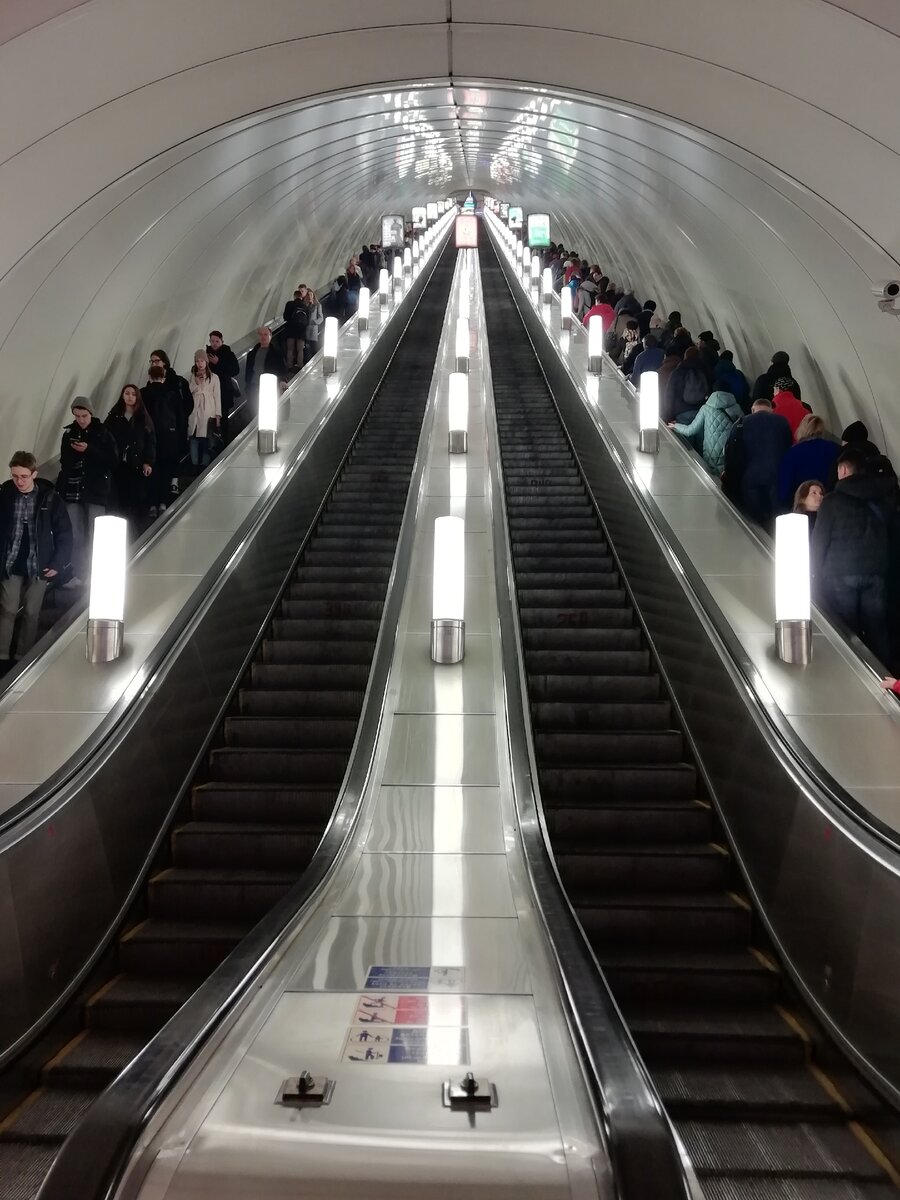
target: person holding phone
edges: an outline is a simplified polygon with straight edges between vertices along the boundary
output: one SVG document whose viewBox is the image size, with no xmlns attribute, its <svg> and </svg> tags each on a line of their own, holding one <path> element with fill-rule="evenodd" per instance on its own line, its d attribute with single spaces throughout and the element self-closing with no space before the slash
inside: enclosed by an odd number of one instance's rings
<svg viewBox="0 0 900 1200">
<path fill-rule="evenodd" d="M 22 610 L 15 647 L 15 659 L 21 658 L 32 647 L 37 635 L 39 614 L 48 585 L 62 576 L 69 567 L 72 548 L 71 526 L 65 505 L 49 481 L 38 477 L 37 462 L 32 453 L 18 450 L 12 457 L 9 464 L 11 478 L 0 486 L 0 674 L 10 667 L 13 638 L 18 612 Z"/>
<path fill-rule="evenodd" d="M 73 422 L 64 429 L 60 452 L 61 471 L 57 481 L 57 490 L 65 503 L 72 529 L 72 564 L 74 575 L 71 583 L 75 585 L 87 577 L 94 518 L 105 513 L 109 500 L 113 473 L 119 459 L 115 440 L 102 423 L 95 419 L 90 401 L 83 397 L 76 397 L 71 406 Z"/>
</svg>

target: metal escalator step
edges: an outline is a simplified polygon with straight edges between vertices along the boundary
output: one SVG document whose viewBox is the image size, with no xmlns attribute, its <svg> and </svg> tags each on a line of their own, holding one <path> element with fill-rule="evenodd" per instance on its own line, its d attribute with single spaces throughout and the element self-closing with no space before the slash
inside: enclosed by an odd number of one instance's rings
<svg viewBox="0 0 900 1200">
<path fill-rule="evenodd" d="M 0 1200 L 32 1200 L 36 1195 L 58 1152 L 58 1143 L 49 1144 L 9 1143 L 0 1142 Z"/>
<path fill-rule="evenodd" d="M 552 554 L 513 554 L 516 575 L 521 581 L 523 586 L 544 586 L 536 582 L 534 577 L 548 574 L 575 575 L 586 570 L 593 573 L 602 573 L 608 576 L 615 576 L 615 563 L 608 555 L 603 553 L 601 547 L 587 551 L 570 551 L 568 547 L 557 547 Z"/>
<path fill-rule="evenodd" d="M 640 704 L 661 700 L 661 687 L 659 678 L 655 673 L 647 674 L 597 676 L 552 674 L 530 676 L 528 683 L 533 706 L 539 703 L 600 703 Z"/>
<path fill-rule="evenodd" d="M 324 716 L 320 719 L 294 719 L 240 716 L 225 718 L 225 741 L 228 746 L 248 748 L 253 747 L 271 748 L 304 746 L 313 749 L 341 749 L 349 752 L 352 746 L 357 726 L 356 720 L 339 720 Z"/>
<path fill-rule="evenodd" d="M 283 600 L 281 607 L 281 615 L 284 619 L 304 621 L 311 620 L 346 621 L 355 622 L 359 620 L 380 622 L 383 605 L 383 600 L 346 599 L 341 597 L 319 599 L 301 598 Z"/>
<path fill-rule="evenodd" d="M 541 732 L 558 731 L 663 731 L 671 728 L 671 704 L 665 700 L 655 700 L 649 702 L 595 703 L 571 701 L 567 703 L 555 702 L 538 702 L 531 705 L 532 724 L 535 730 Z"/>
<path fill-rule="evenodd" d="M 652 1067 L 661 1063 L 674 1063 L 680 1066 L 692 1066 L 698 1062 L 712 1062 L 724 1066 L 772 1064 L 774 1069 L 803 1066 L 807 1051 L 805 1042 L 773 1007 L 728 1004 L 716 1007 L 700 1004 L 689 1009 L 653 1001 L 627 1003 L 624 1008 L 626 1020 L 643 1056 Z"/>
<path fill-rule="evenodd" d="M 323 829 L 333 809 L 337 798 L 337 787 L 329 788 L 303 784 L 293 787 L 274 784 L 232 783 L 204 783 L 194 788 L 192 794 L 192 808 L 195 819 L 206 821 L 292 825 L 301 822 L 317 823 Z"/>
<path fill-rule="evenodd" d="M 535 609 L 570 610 L 575 607 L 576 596 L 564 588 L 553 587 L 535 588 L 520 586 L 518 590 L 518 600 L 522 609 Z M 615 609 L 622 611 L 621 625 L 634 625 L 634 616 L 624 590 L 617 586 L 608 586 L 591 593 L 590 604 L 594 610 L 607 609 Z M 541 622 L 547 620 L 546 616 Z"/>
<path fill-rule="evenodd" d="M 614 650 L 565 652 L 561 651 L 525 651 L 526 671 L 529 677 L 533 675 L 606 675 L 647 674 L 651 668 L 649 652 L 645 649 L 622 651 Z"/>
<path fill-rule="evenodd" d="M 58 1054 L 43 1070 L 42 1077 L 45 1084 L 52 1087 L 76 1089 L 81 1088 L 102 1090 L 123 1070 L 144 1047 L 146 1039 L 140 1035 L 112 1033 L 89 1029 L 84 1031 Z"/>
<path fill-rule="evenodd" d="M 666 803 L 594 804 L 545 806 L 545 816 L 553 845 L 576 844 L 583 848 L 610 848 L 627 843 L 647 842 L 657 846 L 680 842 L 709 842 L 713 829 L 713 817 L 709 806 L 699 801 L 677 802 Z"/>
<path fill-rule="evenodd" d="M 252 687 L 266 690 L 317 691 L 317 690 L 335 692 L 357 691 L 364 692 L 369 674 L 369 665 L 289 664 L 278 664 L 254 662 L 250 670 L 250 680 Z"/>
<path fill-rule="evenodd" d="M 119 960 L 122 970 L 130 975 L 201 980 L 211 973 L 252 928 L 253 921 L 227 923 L 178 921 L 149 918 L 123 936 L 119 943 Z"/>
<path fill-rule="evenodd" d="M 172 856 L 175 867 L 192 867 L 215 871 L 251 869 L 299 872 L 306 866 L 320 840 L 322 830 L 314 825 L 298 824 L 286 826 L 192 821 L 177 827 L 172 834 Z"/>
<path fill-rule="evenodd" d="M 380 627 L 380 620 L 355 620 L 346 618 L 324 619 L 292 619 L 285 616 L 273 619 L 271 633 L 274 640 L 296 641 L 323 640 L 331 642 L 338 639 L 344 642 L 358 642 L 374 646 Z"/>
<path fill-rule="evenodd" d="M 188 915 L 199 920 L 256 921 L 277 904 L 297 881 L 309 857 L 288 873 L 234 869 L 167 868 L 152 878 L 148 886 L 150 916 L 162 920 L 184 919 Z"/>
<path fill-rule="evenodd" d="M 676 1125 L 694 1167 L 701 1177 L 712 1174 L 830 1178 L 840 1177 L 859 1182 L 883 1182 L 884 1173 L 850 1129 L 840 1124 L 818 1124 L 803 1122 L 787 1125 L 768 1122 L 748 1122 L 721 1124 L 712 1122 L 678 1121 Z"/>
<path fill-rule="evenodd" d="M 773 1004 L 780 990 L 780 974 L 748 949 L 716 948 L 713 952 L 682 947 L 602 945 L 597 947 L 597 956 L 604 973 L 620 1003 L 658 1000 L 660 995 L 676 995 L 682 1003 L 701 1001 L 706 1003 Z"/>
<path fill-rule="evenodd" d="M 702 1183 L 705 1200 L 897 1200 L 897 1190 L 888 1182 L 858 1182 L 845 1179 L 807 1178 L 783 1178 L 765 1177 L 761 1179 L 748 1178 L 744 1176 L 705 1176 Z"/>
<path fill-rule="evenodd" d="M 239 716 L 251 718 L 271 718 L 276 719 L 352 721 L 355 725 L 361 711 L 364 695 L 362 691 L 333 692 L 293 690 L 275 690 L 245 688 L 240 690 L 238 698 Z"/>
<path fill-rule="evenodd" d="M 581 592 L 612 591 L 618 593 L 622 590 L 619 576 L 616 571 L 597 569 L 592 562 L 590 571 L 566 571 L 550 558 L 544 568 L 538 572 L 516 567 L 517 586 L 525 593 L 537 591 L 561 591 L 567 594 L 569 603 L 577 599 Z"/>
<path fill-rule="evenodd" d="M 210 755 L 210 774 L 215 781 L 246 782 L 251 784 L 268 783 L 313 783 L 339 785 L 345 773 L 347 762 L 347 753 L 297 749 L 237 749 L 228 747 L 213 750 Z"/>
<path fill-rule="evenodd" d="M 0 1142 L 18 1142 L 59 1145 L 77 1124 L 98 1095 L 94 1090 L 42 1088 L 32 1094 L 0 1130 Z"/>
<path fill-rule="evenodd" d="M 679 730 L 622 731 L 604 732 L 596 730 L 537 731 L 534 739 L 539 761 L 548 764 L 662 764 L 679 763 L 683 756 L 683 739 Z"/>
<path fill-rule="evenodd" d="M 547 651 L 569 653 L 575 652 L 621 650 L 627 651 L 638 650 L 641 646 L 641 632 L 637 627 L 559 628 L 553 622 L 553 613 L 548 617 L 551 623 L 543 627 L 536 622 L 522 631 L 523 645 L 526 651 Z"/>
<path fill-rule="evenodd" d="M 801 1120 L 845 1116 L 839 1103 L 807 1068 L 773 1071 L 761 1070 L 754 1065 L 739 1069 L 725 1063 L 721 1066 L 659 1067 L 653 1071 L 654 1083 L 664 1103 L 674 1117 L 684 1118 L 708 1115 L 718 1119 L 726 1115 L 755 1120 L 788 1116 Z"/>
<path fill-rule="evenodd" d="M 618 629 L 635 627 L 634 614 L 625 603 L 624 593 L 622 593 L 622 602 L 611 606 L 605 603 L 599 607 L 592 605 L 573 606 L 570 597 L 564 604 L 558 604 L 548 599 L 546 604 L 540 603 L 531 608 L 519 594 L 520 607 L 519 617 L 524 632 L 533 627 L 540 630 L 557 629 L 565 630 L 586 629 Z M 551 596 L 550 592 L 542 592 L 541 598 Z M 608 598 L 608 593 L 603 593 L 604 601 Z"/>
<path fill-rule="evenodd" d="M 345 665 L 369 667 L 374 651 L 374 642 L 351 640 L 294 640 L 265 638 L 260 647 L 260 661 L 271 663 L 324 665 L 336 667 Z"/>
<path fill-rule="evenodd" d="M 140 1033 L 149 1040 L 184 1003 L 196 989 L 196 984 L 186 979 L 160 976 L 152 979 L 131 977 L 121 975 L 112 980 L 90 999 L 86 1006 L 86 1022 L 89 1028 L 120 1033 Z"/>
<path fill-rule="evenodd" d="M 583 897 L 632 888 L 644 890 L 678 890 L 687 891 L 727 887 L 731 866 L 729 857 L 709 844 L 616 845 L 598 850 L 577 845 L 569 847 L 562 841 L 555 851 L 556 861 L 565 887 L 572 901 L 577 905 Z"/>
<path fill-rule="evenodd" d="M 590 766 L 551 766 L 539 768 L 540 785 L 543 798 L 550 803 L 568 803 L 591 799 L 599 803 L 622 802 L 631 799 L 640 801 L 653 800 L 692 800 L 696 798 L 696 770 L 692 765 L 679 763 L 665 766 L 640 766 L 614 765 L 602 767 Z"/>
<path fill-rule="evenodd" d="M 634 891 L 626 893 L 609 893 L 581 899 L 576 906 L 578 916 L 589 937 L 606 945 L 662 945 L 688 947 L 742 946 L 748 944 L 751 932 L 751 913 L 728 894 L 685 893 Z"/>
</svg>

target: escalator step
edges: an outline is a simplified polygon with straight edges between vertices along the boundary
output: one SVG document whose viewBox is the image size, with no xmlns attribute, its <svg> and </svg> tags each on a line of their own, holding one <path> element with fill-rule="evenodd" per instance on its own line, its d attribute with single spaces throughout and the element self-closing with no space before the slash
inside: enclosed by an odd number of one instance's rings
<svg viewBox="0 0 900 1200">
<path fill-rule="evenodd" d="M 521 587 L 519 591 L 519 603 L 524 609 L 539 608 L 570 611 L 578 606 L 574 603 L 579 599 L 566 589 L 554 587 L 535 588 Z M 620 587 L 609 586 L 592 593 L 590 597 L 590 602 L 595 611 L 603 608 L 620 610 L 622 614 L 621 623 L 629 626 L 634 624 L 634 615 L 627 606 L 627 595 Z M 552 624 L 557 624 L 555 615 L 541 619 Z"/>
<path fill-rule="evenodd" d="M 662 804 L 636 803 L 546 807 L 545 816 L 553 844 L 576 844 L 583 848 L 608 848 L 627 842 L 636 843 L 644 839 L 658 846 L 676 842 L 709 842 L 713 829 L 713 817 L 709 806 L 699 801 Z"/>
<path fill-rule="evenodd" d="M 329 619 L 292 619 L 284 617 L 273 619 L 271 630 L 273 639 L 293 641 L 316 640 L 359 642 L 373 647 L 380 627 L 379 620 L 356 620 L 344 618 Z"/>
<path fill-rule="evenodd" d="M 200 980 L 210 974 L 248 933 L 254 922 L 204 922 L 160 920 L 151 917 L 121 937 L 119 947 L 120 968 L 129 975 Z"/>
<path fill-rule="evenodd" d="M 535 729 L 540 731 L 559 730 L 609 731 L 614 730 L 664 731 L 671 728 L 671 704 L 667 701 L 657 700 L 643 703 L 602 703 L 596 704 L 572 702 L 568 703 L 536 703 L 531 706 L 532 722 Z"/>
<path fill-rule="evenodd" d="M 851 1131 L 843 1126 L 802 1122 L 787 1124 L 742 1122 L 723 1124 L 709 1122 L 679 1121 L 677 1127 L 695 1169 L 702 1178 L 709 1174 L 756 1176 L 782 1175 L 791 1177 L 823 1179 L 841 1177 L 856 1181 L 881 1182 L 884 1178 L 882 1170 Z"/>
<path fill-rule="evenodd" d="M 86 1005 L 86 1019 L 89 1028 L 118 1033 L 139 1033 L 149 1039 L 173 1016 L 195 990 L 196 984 L 183 979 L 161 976 L 152 979 L 118 976 L 102 988 Z"/>
<path fill-rule="evenodd" d="M 368 680 L 369 666 L 343 664 L 335 666 L 324 664 L 275 664 L 255 662 L 251 665 L 250 678 L 252 687 L 267 690 L 316 691 L 364 691 Z"/>
<path fill-rule="evenodd" d="M 539 768 L 542 794 L 546 802 L 552 804 L 559 800 L 568 803 L 589 799 L 605 803 L 619 803 L 631 799 L 642 801 L 650 799 L 680 801 L 696 799 L 696 772 L 693 766 L 686 764 L 675 764 L 668 766 L 610 766 L 606 767 L 576 766 Z"/>
<path fill-rule="evenodd" d="M 252 863 L 255 869 L 264 870 L 300 872 L 311 858 L 322 834 L 316 827 L 295 825 L 285 826 L 239 823 L 189 822 L 178 827 L 172 835 L 172 856 L 175 867 L 202 868 L 213 871 L 226 870 L 239 870 L 243 864 Z"/>
<path fill-rule="evenodd" d="M 225 722 L 225 742 L 230 747 L 253 747 L 274 748 L 307 746 L 318 749 L 341 749 L 350 752 L 358 723 L 354 720 L 339 720 L 324 717 L 320 720 L 276 719 L 240 716 L 227 718 Z"/>
<path fill-rule="evenodd" d="M 567 596 L 569 605 L 583 592 L 614 591 L 619 595 L 621 588 L 618 572 L 610 570 L 598 570 L 567 572 L 550 557 L 543 571 L 517 570 L 517 578 L 524 593 L 536 591 L 563 591 Z"/>
<path fill-rule="evenodd" d="M 806 1068 L 773 1072 L 750 1066 L 742 1070 L 725 1067 L 698 1066 L 694 1067 L 659 1067 L 653 1074 L 662 1101 L 679 1118 L 703 1116 L 715 1109 L 716 1116 L 743 1117 L 758 1120 L 786 1115 L 798 1120 L 840 1117 L 843 1110 L 838 1102 Z"/>
<path fill-rule="evenodd" d="M 709 844 L 636 846 L 618 845 L 601 851 L 578 847 L 569 848 L 561 841 L 556 852 L 556 860 L 566 889 L 576 906 L 584 896 L 602 897 L 605 892 L 636 888 L 647 890 L 671 890 L 679 888 L 685 891 L 727 887 L 730 870 L 729 856 Z"/>
<path fill-rule="evenodd" d="M 229 822 L 291 825 L 301 822 L 317 823 L 322 829 L 334 807 L 338 789 L 301 785 L 292 788 L 271 784 L 233 784 L 223 783 L 203 783 L 192 790 L 192 809 L 196 820 Z"/>
<path fill-rule="evenodd" d="M 0 1141 L 0 1200 L 31 1200 L 36 1195 L 58 1152 L 58 1144 L 36 1145 L 12 1142 L 5 1144 Z"/>
<path fill-rule="evenodd" d="M 626 674 L 645 675 L 651 670 L 649 652 L 643 649 L 623 651 L 578 651 L 569 653 L 564 651 L 526 651 L 526 668 L 529 675 L 622 675 Z"/>
<path fill-rule="evenodd" d="M 748 1004 L 755 1003 L 770 1005 L 780 992 L 780 975 L 747 948 L 710 951 L 673 947 L 597 945 L 597 958 L 620 1003 L 657 1000 L 660 995 L 676 996 L 682 1004 L 691 1002 Z"/>
<path fill-rule="evenodd" d="M 305 861 L 289 873 L 281 874 L 273 870 L 265 871 L 168 868 L 152 878 L 149 883 L 149 907 L 153 918 L 178 919 L 188 916 L 195 919 L 255 922 L 278 903 L 295 884 L 308 860 L 308 855 Z"/>
<path fill-rule="evenodd" d="M 0 1133 L 0 1142 L 16 1141 L 22 1143 L 58 1145 L 73 1130 L 96 1098 L 96 1092 L 92 1090 L 64 1089 L 42 1089 L 32 1094 L 4 1125 Z"/>
<path fill-rule="evenodd" d="M 373 621 L 379 624 L 383 607 L 383 600 L 348 599 L 335 597 L 315 599 L 306 597 L 282 600 L 281 613 L 283 619 L 300 621 L 315 620 L 340 621 Z"/>
<path fill-rule="evenodd" d="M 680 731 L 672 730 L 600 732 L 594 729 L 581 732 L 540 732 L 535 735 L 535 745 L 540 761 L 547 764 L 640 763 L 678 763 L 683 753 L 683 739 Z"/>
<path fill-rule="evenodd" d="M 213 779 L 219 781 L 257 783 L 292 783 L 296 782 L 339 785 L 346 770 L 347 754 L 298 749 L 243 749 L 221 748 L 210 753 L 210 773 Z"/>
<path fill-rule="evenodd" d="M 785 1178 L 767 1177 L 756 1179 L 739 1176 L 733 1178 L 717 1176 L 706 1176 L 703 1180 L 703 1191 L 705 1200 L 897 1200 L 897 1190 L 889 1183 L 867 1182 L 863 1183 L 844 1179 L 827 1179 L 819 1177 L 803 1178 Z"/>
<path fill-rule="evenodd" d="M 699 1005 L 692 1008 L 672 1008 L 671 1003 L 631 1003 L 624 1008 L 629 1027 L 643 1056 L 649 1064 L 673 1063 L 682 1066 L 698 1062 L 748 1066 L 769 1063 L 778 1068 L 804 1066 L 807 1050 L 806 1043 L 773 1007 L 752 1007 L 729 1005 L 713 1008 Z"/>
<path fill-rule="evenodd" d="M 246 688 L 239 691 L 238 706 L 241 715 L 247 717 L 260 717 L 333 720 L 356 720 L 361 712 L 364 695 L 363 691 L 332 692 L 289 690 L 269 690 Z"/>
<path fill-rule="evenodd" d="M 577 907 L 578 916 L 590 939 L 608 946 L 633 944 L 690 947 L 742 946 L 749 942 L 751 930 L 750 912 L 734 898 L 723 894 L 674 893 L 661 892 L 630 892 L 626 894 L 607 894 L 588 901 L 582 899 Z"/>
<path fill-rule="evenodd" d="M 559 604 L 551 600 L 539 607 L 529 607 L 523 604 L 520 609 L 520 620 L 523 630 L 534 628 L 539 630 L 560 629 L 626 629 L 634 627 L 634 615 L 624 603 L 624 592 L 622 596 L 623 603 L 607 606 L 608 593 L 603 593 L 604 607 L 575 606 L 571 602 Z"/>
<path fill-rule="evenodd" d="M 46 1085 L 61 1088 L 92 1088 L 98 1091 L 106 1087 L 132 1060 L 144 1047 L 146 1039 L 139 1035 L 109 1033 L 93 1030 L 84 1030 L 43 1069 L 42 1078 Z"/>
<path fill-rule="evenodd" d="M 323 641 L 301 641 L 266 638 L 262 643 L 260 649 L 261 660 L 266 663 L 297 664 L 317 664 L 337 667 L 345 665 L 369 667 L 374 651 L 374 643 L 354 640 Z"/>
</svg>

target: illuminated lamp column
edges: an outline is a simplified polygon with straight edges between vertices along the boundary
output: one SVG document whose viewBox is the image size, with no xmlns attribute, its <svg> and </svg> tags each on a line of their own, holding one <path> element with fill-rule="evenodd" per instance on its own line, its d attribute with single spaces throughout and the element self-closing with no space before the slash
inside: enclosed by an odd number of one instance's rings
<svg viewBox="0 0 900 1200">
<path fill-rule="evenodd" d="M 777 517 L 775 532 L 775 595 L 776 645 L 778 657 L 788 664 L 806 666 L 811 661 L 812 653 L 809 536 L 809 519 L 804 513 L 792 513 Z"/>
<path fill-rule="evenodd" d="M 463 659 L 465 650 L 465 624 L 464 613 L 465 591 L 465 522 L 461 517 L 445 516 L 435 519 L 434 542 L 433 593 L 431 632 L 431 657 L 434 662 L 442 665 L 457 663 Z"/>
<path fill-rule="evenodd" d="M 260 376 L 258 396 L 258 454 L 274 454 L 278 448 L 278 428 L 279 382 L 278 377 L 271 373 L 264 373 Z"/>
<path fill-rule="evenodd" d="M 641 374 L 638 409 L 639 425 L 639 450 L 646 453 L 657 453 L 659 448 L 659 383 L 658 372 L 646 371 Z"/>
<path fill-rule="evenodd" d="M 127 560 L 127 522 L 123 517 L 101 516 L 94 520 L 89 604 L 86 646 L 86 658 L 91 663 L 101 663 L 115 660 L 121 654 L 124 638 L 124 612 Z"/>
</svg>

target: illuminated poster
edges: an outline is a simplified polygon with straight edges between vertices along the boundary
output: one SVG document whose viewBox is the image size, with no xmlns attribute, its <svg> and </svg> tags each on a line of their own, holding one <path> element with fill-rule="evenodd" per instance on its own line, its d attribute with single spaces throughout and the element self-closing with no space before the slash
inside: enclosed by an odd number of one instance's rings
<svg viewBox="0 0 900 1200">
<path fill-rule="evenodd" d="M 403 215 L 391 214 L 382 216 L 382 236 L 381 243 L 384 248 L 404 249 L 404 237 L 405 219 Z"/>
<path fill-rule="evenodd" d="M 438 204 L 435 202 L 428 202 L 426 209 L 427 222 L 437 222 L 439 214 L 438 209 Z"/>
<path fill-rule="evenodd" d="M 508 220 L 509 212 L 509 204 L 506 202 L 499 202 L 499 215 L 502 220 Z"/>
<path fill-rule="evenodd" d="M 427 226 L 427 216 L 425 207 L 412 207 L 412 224 L 414 229 L 425 229 Z"/>
<path fill-rule="evenodd" d="M 508 212 L 508 225 L 510 229 L 521 230 L 523 225 L 523 213 L 521 207 L 514 206 L 510 206 Z"/>
<path fill-rule="evenodd" d="M 527 242 L 530 247 L 550 247 L 550 219 L 548 214 L 529 214 L 527 221 Z"/>
<path fill-rule="evenodd" d="M 478 218 L 473 215 L 456 216 L 455 223 L 455 244 L 457 248 L 478 248 Z"/>
</svg>

